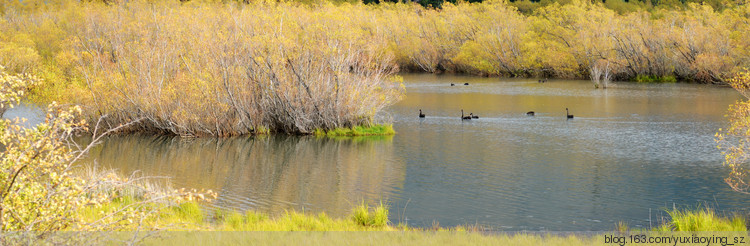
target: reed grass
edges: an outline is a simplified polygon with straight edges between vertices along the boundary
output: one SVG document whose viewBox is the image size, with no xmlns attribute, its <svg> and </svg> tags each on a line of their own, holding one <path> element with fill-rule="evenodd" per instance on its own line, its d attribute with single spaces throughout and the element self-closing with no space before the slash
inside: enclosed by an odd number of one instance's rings
<svg viewBox="0 0 750 246">
<path fill-rule="evenodd" d="M 701 231 L 709 231 L 713 232 L 720 231 L 747 231 L 746 223 L 744 218 L 740 216 L 723 217 L 719 215 L 713 210 L 707 207 L 706 208 L 693 210 L 687 209 L 675 209 L 667 211 L 671 219 L 654 229 L 657 231 L 686 231 L 690 232 Z"/>
</svg>

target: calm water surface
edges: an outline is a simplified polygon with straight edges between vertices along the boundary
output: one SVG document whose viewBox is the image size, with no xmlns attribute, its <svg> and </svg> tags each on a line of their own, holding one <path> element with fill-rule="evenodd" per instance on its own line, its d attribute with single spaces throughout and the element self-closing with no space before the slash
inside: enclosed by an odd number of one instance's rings
<svg viewBox="0 0 750 246">
<path fill-rule="evenodd" d="M 424 75 L 404 75 L 407 91 L 406 99 L 386 110 L 398 134 L 390 137 L 370 137 L 335 139 L 319 139 L 312 137 L 273 136 L 257 138 L 207 139 L 185 139 L 165 137 L 124 136 L 109 139 L 92 152 L 88 162 L 115 168 L 124 174 L 141 169 L 146 175 L 170 176 L 174 187 L 213 189 L 221 195 L 210 207 L 216 207 L 277 213 L 292 209 L 327 213 L 342 217 L 362 199 L 372 202 L 387 200 L 391 206 L 391 221 L 429 227 L 436 221 L 442 226 L 480 224 L 499 230 L 543 230 L 568 231 L 613 229 L 616 222 L 625 221 L 632 227 L 647 227 L 664 215 L 663 208 L 675 206 L 695 206 L 702 203 L 731 211 L 745 209 L 749 197 L 731 191 L 722 181 L 727 172 L 721 165 L 722 157 L 715 147 L 713 136 L 717 129 L 726 126 L 724 115 L 728 105 L 741 98 L 733 89 L 691 84 L 652 84 L 618 83 L 605 90 L 594 90 L 591 82 L 555 80 L 542 84 L 533 80 Z M 468 121 L 459 120 L 461 109 L 479 115 L 481 119 Z M 566 106 L 576 118 L 567 121 L 565 114 Z M 416 117 L 420 108 L 428 115 L 423 119 Z M 537 111 L 536 117 L 526 117 L 526 111 Z"/>
</svg>

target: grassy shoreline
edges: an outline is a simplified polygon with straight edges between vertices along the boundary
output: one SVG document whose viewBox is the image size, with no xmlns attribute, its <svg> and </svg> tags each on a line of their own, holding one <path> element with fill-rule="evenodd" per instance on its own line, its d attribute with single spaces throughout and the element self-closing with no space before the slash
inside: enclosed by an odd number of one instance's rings
<svg viewBox="0 0 750 246">
<path fill-rule="evenodd" d="M 348 128 L 346 127 L 335 128 L 330 130 L 316 129 L 313 133 L 314 136 L 322 137 L 324 136 L 331 137 L 354 136 L 366 136 L 389 135 L 393 135 L 396 133 L 391 124 L 374 124 L 376 125 L 364 126 L 356 126 Z"/>
<path fill-rule="evenodd" d="M 152 204 L 148 206 L 160 207 L 157 213 L 144 219 L 141 223 L 156 228 L 163 228 L 169 231 L 301 231 L 404 231 L 413 229 L 403 225 L 392 226 L 388 219 L 388 207 L 382 203 L 373 207 L 363 203 L 355 207 L 349 215 L 343 218 L 333 218 L 324 213 L 311 214 L 292 210 L 277 215 L 273 215 L 252 211 L 241 212 L 218 209 L 214 211 L 205 211 L 197 201 L 184 201 L 179 203 L 165 206 L 161 204 Z M 139 200 L 131 197 L 119 197 L 108 203 L 95 206 L 91 206 L 76 212 L 84 221 L 94 221 L 100 219 L 99 215 L 122 209 L 136 203 Z"/>
<path fill-rule="evenodd" d="M 181 231 L 185 230 L 194 231 L 411 231 L 492 232 L 492 228 L 475 225 L 468 225 L 452 227 L 436 227 L 426 228 L 412 227 L 402 224 L 393 225 L 389 219 L 389 206 L 385 203 L 381 202 L 372 206 L 363 202 L 354 207 L 349 215 L 338 218 L 332 217 L 324 213 L 309 213 L 290 210 L 281 214 L 271 215 L 265 213 L 249 210 L 243 213 L 236 211 L 220 209 L 210 211 L 202 209 L 201 204 L 193 200 L 185 200 L 180 202 L 161 207 L 155 215 L 146 219 L 143 223 L 159 228 L 163 228 L 172 231 Z M 655 227 L 648 229 L 633 229 L 620 222 L 611 229 L 620 233 L 696 232 L 744 232 L 748 230 L 744 216 L 739 214 L 723 215 L 708 207 L 702 207 L 665 210 L 670 218 L 659 222 Z M 109 211 L 121 209 L 140 201 L 140 198 L 125 197 L 114 198 L 111 202 L 89 207 L 78 211 L 78 215 L 89 221 L 98 219 L 98 215 Z M 164 225 L 173 225 L 165 228 Z"/>
<path fill-rule="evenodd" d="M 198 242 L 210 242 L 214 244 L 229 245 L 239 243 L 266 243 L 270 242 L 301 243 L 327 244 L 333 242 L 351 244 L 364 244 L 369 245 L 375 241 L 379 244 L 414 245 L 459 242 L 464 245 L 608 245 L 619 244 L 611 240 L 625 240 L 631 237 L 670 238 L 702 238 L 719 241 L 724 240 L 730 243 L 733 238 L 746 236 L 747 230 L 744 220 L 739 216 L 728 218 L 717 215 L 715 211 L 707 208 L 701 209 L 687 209 L 667 211 L 672 220 L 649 230 L 632 230 L 621 226 L 614 231 L 564 232 L 507 232 L 486 230 L 486 228 L 466 226 L 425 228 L 417 228 L 399 224 L 394 226 L 388 220 L 388 206 L 381 203 L 373 207 L 363 203 L 354 208 L 351 214 L 342 218 L 334 218 L 322 213 L 313 214 L 290 211 L 274 216 L 252 211 L 241 213 L 234 211 L 219 210 L 205 213 L 197 202 L 184 202 L 163 209 L 155 216 L 145 221 L 148 225 L 167 230 L 154 237 L 146 238 L 143 242 L 148 245 L 173 245 L 194 244 Z M 93 216 L 88 219 L 95 219 L 100 209 L 116 209 L 127 205 L 128 201 L 119 201 L 114 204 L 106 205 L 96 209 L 86 211 L 83 215 Z M 121 235 L 113 232 L 108 240 L 115 238 L 126 238 L 130 235 L 126 232 Z M 638 245 L 663 245 L 657 244 L 641 243 Z M 168 227 L 160 227 L 156 224 L 171 225 Z"/>
</svg>

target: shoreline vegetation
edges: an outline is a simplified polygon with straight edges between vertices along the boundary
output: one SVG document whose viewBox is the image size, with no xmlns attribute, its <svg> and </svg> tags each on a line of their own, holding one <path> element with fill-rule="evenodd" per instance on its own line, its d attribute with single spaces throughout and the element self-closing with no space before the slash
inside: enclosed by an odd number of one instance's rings
<svg viewBox="0 0 750 246">
<path fill-rule="evenodd" d="M 437 221 L 432 227 L 425 228 L 413 227 L 399 223 L 395 225 L 388 219 L 389 213 L 389 207 L 382 202 L 374 206 L 362 203 L 353 208 L 351 214 L 342 218 L 333 218 L 324 213 L 308 213 L 291 210 L 274 216 L 253 211 L 242 213 L 236 211 L 220 210 L 208 212 L 202 210 L 198 202 L 187 201 L 164 209 L 152 222 L 172 222 L 167 224 L 179 225 L 169 230 L 245 231 L 439 231 L 472 232 L 495 231 L 491 228 L 480 225 L 465 225 L 453 227 L 441 227 Z M 709 208 L 687 208 L 679 209 L 665 210 L 669 218 L 662 218 L 658 225 L 652 228 L 630 228 L 625 224 L 621 222 L 609 228 L 622 233 L 633 232 L 744 232 L 748 230 L 745 218 L 740 215 L 721 216 Z M 91 210 L 87 210 L 84 214 L 96 214 L 104 210 L 120 207 L 128 204 L 118 200 L 112 204 Z M 129 197 L 124 200 L 133 201 Z"/>
<path fill-rule="evenodd" d="M 305 240 L 309 237 L 317 238 L 313 232 L 367 232 L 379 238 L 383 238 L 403 243 L 405 239 L 417 242 L 432 241 L 437 237 L 454 242 L 459 239 L 471 239 L 471 245 L 482 244 L 513 243 L 513 245 L 540 245 L 538 243 L 562 245 L 610 245 L 602 240 L 605 236 L 627 237 L 628 235 L 673 236 L 694 237 L 698 235 L 702 237 L 731 237 L 747 235 L 747 228 L 744 217 L 736 215 L 724 217 L 709 208 L 683 209 L 666 210 L 669 219 L 662 218 L 660 224 L 653 228 L 629 228 L 623 223 L 616 224 L 613 231 L 592 231 L 584 233 L 576 233 L 495 231 L 490 228 L 479 225 L 468 225 L 452 227 L 441 227 L 436 221 L 431 228 L 412 227 L 402 224 L 393 225 L 388 218 L 388 206 L 381 203 L 373 207 L 363 203 L 355 207 L 350 215 L 340 218 L 331 217 L 323 213 L 308 213 L 291 210 L 275 216 L 252 211 L 242 213 L 224 210 L 204 211 L 197 202 L 186 201 L 163 209 L 152 217 L 142 222 L 165 231 L 153 238 L 146 238 L 145 241 L 158 242 L 168 238 L 168 240 L 191 238 L 203 239 L 216 237 L 216 233 L 205 232 L 225 232 L 222 236 L 215 239 L 234 241 L 245 241 L 250 236 L 254 240 L 265 241 L 270 234 L 234 234 L 229 232 L 297 232 L 297 234 L 286 234 L 297 240 Z M 96 219 L 96 214 L 126 206 L 132 199 L 121 199 L 112 203 L 93 209 L 86 210 L 82 214 L 89 216 L 94 215 L 89 219 Z M 341 234 L 340 237 L 321 239 L 325 241 L 338 240 L 352 240 L 362 234 Z M 296 241 L 287 236 L 284 242 Z M 184 231 L 188 231 L 193 235 L 179 234 Z M 302 235 L 298 232 L 309 232 Z M 165 227 L 159 225 L 170 225 Z"/>
<path fill-rule="evenodd" d="M 392 135 L 396 134 L 396 133 L 391 124 L 381 124 L 379 125 L 363 126 L 345 127 L 337 128 L 329 130 L 317 129 L 312 134 L 317 137 L 342 137 L 367 136 L 388 135 Z"/>
<path fill-rule="evenodd" d="M 527 14 L 514 7 L 524 3 L 494 0 L 477 3 L 444 3 L 438 8 L 423 7 L 415 3 L 382 3 L 378 4 L 315 2 L 311 3 L 255 1 L 247 3 L 228 1 L 126 1 L 28 0 L 4 2 L 0 7 L 0 62 L 5 65 L 9 74 L 30 73 L 41 79 L 29 89 L 29 99 L 41 105 L 54 101 L 82 106 L 84 118 L 90 121 L 106 116 L 103 127 L 138 122 L 129 131 L 187 136 L 227 136 L 274 133 L 313 134 L 318 130 L 337 132 L 337 128 L 372 125 L 379 112 L 403 98 L 405 87 L 397 72 L 460 73 L 487 76 L 593 79 L 596 83 L 603 72 L 604 88 L 609 80 L 655 82 L 693 81 L 704 83 L 722 83 L 750 63 L 750 41 L 743 35 L 750 32 L 750 4 L 730 4 L 718 10 L 708 5 L 688 3 L 676 8 L 654 7 L 615 12 L 608 0 L 606 4 L 578 0 L 540 4 Z"/>
</svg>

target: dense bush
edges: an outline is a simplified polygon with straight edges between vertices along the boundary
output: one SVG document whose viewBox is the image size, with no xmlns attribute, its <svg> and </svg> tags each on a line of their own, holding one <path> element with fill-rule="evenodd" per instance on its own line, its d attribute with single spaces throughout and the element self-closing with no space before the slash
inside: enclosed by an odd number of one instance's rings
<svg viewBox="0 0 750 246">
<path fill-rule="evenodd" d="M 37 88 L 37 93 L 55 97 L 71 96 L 60 100 L 82 104 L 90 120 L 107 113 L 107 123 L 112 125 L 144 118 L 138 130 L 197 136 L 224 136 L 273 131 L 293 133 L 310 133 L 316 129 L 329 129 L 371 124 L 375 116 L 382 108 L 398 101 L 402 91 L 399 81 L 391 76 L 396 70 L 385 39 L 377 35 L 376 21 L 366 8 L 326 5 L 315 11 L 306 7 L 287 4 L 259 4 L 236 8 L 226 4 L 163 2 L 159 4 L 133 2 L 119 5 L 82 4 L 71 7 L 74 12 L 43 13 L 42 20 L 56 22 L 69 37 L 59 41 L 60 48 L 49 62 L 62 64 L 41 74 L 54 73 L 51 85 Z M 30 25 L 36 14 L 29 14 L 26 19 L 15 19 L 17 25 Z M 60 80 L 67 80 L 67 87 L 59 88 Z M 57 89 L 60 93 L 45 93 Z"/>
</svg>

